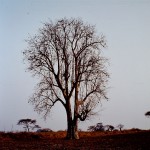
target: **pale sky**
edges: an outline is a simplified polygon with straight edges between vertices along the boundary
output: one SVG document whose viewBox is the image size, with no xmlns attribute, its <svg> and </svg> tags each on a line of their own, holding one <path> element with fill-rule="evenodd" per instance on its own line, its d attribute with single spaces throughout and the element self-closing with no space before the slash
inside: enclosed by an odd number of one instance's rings
<svg viewBox="0 0 150 150">
<path fill-rule="evenodd" d="M 34 112 L 32 105 L 28 103 L 29 97 L 33 94 L 35 85 L 38 81 L 32 77 L 31 73 L 26 72 L 27 65 L 23 63 L 23 57 L 22 52 L 27 46 L 25 39 L 37 33 L 38 29 L 42 27 L 42 23 L 47 22 L 49 19 L 54 21 L 57 19 L 74 17 L 75 18 L 82 18 L 83 21 L 96 26 L 97 33 L 103 33 L 106 37 L 108 48 L 103 50 L 103 55 L 109 59 L 109 65 L 107 68 L 110 75 L 108 95 L 109 101 L 104 100 L 98 108 L 100 114 L 91 120 L 80 123 L 80 128 L 86 130 L 89 125 L 94 125 L 101 121 L 104 125 L 109 124 L 116 126 L 120 123 L 124 125 L 126 129 L 133 128 L 150 129 L 150 119 L 145 117 L 144 115 L 146 111 L 150 111 L 150 0 L 0 0 L 0 131 L 24 130 L 16 125 L 18 120 L 26 118 L 36 119 L 38 124 L 42 127 L 50 128 L 53 130 L 62 130 L 66 129 L 66 119 L 65 112 L 62 106 L 58 103 L 52 111 L 52 112 L 45 122 L 41 116 Z"/>
</svg>

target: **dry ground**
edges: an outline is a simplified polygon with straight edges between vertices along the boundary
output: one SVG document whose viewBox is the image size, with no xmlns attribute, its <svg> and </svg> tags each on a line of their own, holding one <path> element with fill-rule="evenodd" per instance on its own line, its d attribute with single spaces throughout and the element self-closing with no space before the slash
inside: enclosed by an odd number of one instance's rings
<svg viewBox="0 0 150 150">
<path fill-rule="evenodd" d="M 26 132 L 18 133 L 5 133 L 1 132 L 0 135 L 0 150 L 53 150 L 58 149 L 63 150 L 76 150 L 74 149 L 83 150 L 146 150 L 150 149 L 150 130 L 146 131 L 132 130 L 125 130 L 127 131 L 99 132 L 80 132 L 80 140 L 65 140 L 65 138 L 66 132 L 62 131 L 58 132 L 36 133 L 24 133 Z"/>
</svg>

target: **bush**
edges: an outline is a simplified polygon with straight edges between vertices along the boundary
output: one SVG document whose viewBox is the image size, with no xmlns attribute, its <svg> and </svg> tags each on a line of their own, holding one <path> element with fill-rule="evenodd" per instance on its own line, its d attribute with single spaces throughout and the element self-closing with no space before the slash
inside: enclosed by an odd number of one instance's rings
<svg viewBox="0 0 150 150">
<path fill-rule="evenodd" d="M 52 132 L 52 130 L 48 128 L 44 128 L 42 129 L 38 129 L 37 132 Z"/>
</svg>

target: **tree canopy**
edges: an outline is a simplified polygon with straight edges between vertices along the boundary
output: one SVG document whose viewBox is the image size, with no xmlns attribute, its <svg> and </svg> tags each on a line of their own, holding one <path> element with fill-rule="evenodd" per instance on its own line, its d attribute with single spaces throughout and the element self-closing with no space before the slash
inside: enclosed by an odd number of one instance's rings
<svg viewBox="0 0 150 150">
<path fill-rule="evenodd" d="M 145 113 L 145 115 L 146 117 L 150 117 L 150 111 L 149 111 Z"/>
<path fill-rule="evenodd" d="M 20 119 L 17 124 L 17 125 L 21 125 L 25 126 L 22 128 L 26 129 L 24 130 L 29 132 L 31 128 L 31 130 L 32 130 L 36 128 L 40 128 L 40 126 L 38 125 L 36 125 L 36 120 L 28 119 L 29 118 L 25 119 Z"/>
<path fill-rule="evenodd" d="M 28 48 L 24 51 L 24 55 L 25 59 L 28 63 L 28 70 L 32 72 L 34 76 L 38 76 L 40 80 L 38 84 L 35 92 L 28 102 L 32 103 L 34 106 L 34 108 L 37 112 L 42 113 L 45 118 L 49 114 L 51 109 L 56 103 L 56 102 L 60 102 L 65 109 L 66 110 L 68 126 L 68 136 L 74 134 L 74 131 L 77 131 L 77 125 L 78 119 L 82 121 L 89 118 L 90 116 L 94 114 L 93 110 L 98 104 L 102 99 L 107 99 L 106 92 L 106 87 L 109 76 L 105 64 L 108 60 L 102 56 L 101 50 L 106 47 L 106 44 L 104 35 L 99 36 L 96 34 L 95 27 L 85 23 L 80 19 L 68 19 L 64 18 L 56 21 L 55 23 L 51 21 L 44 24 L 43 28 L 40 28 L 38 34 L 32 37 L 27 40 L 28 44 Z M 71 107 L 73 104 L 74 108 Z"/>
</svg>

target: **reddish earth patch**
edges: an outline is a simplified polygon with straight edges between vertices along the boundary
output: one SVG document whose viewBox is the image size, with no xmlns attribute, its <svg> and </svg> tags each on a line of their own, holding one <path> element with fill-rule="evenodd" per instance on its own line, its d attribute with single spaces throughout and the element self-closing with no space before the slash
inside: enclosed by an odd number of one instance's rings
<svg viewBox="0 0 150 150">
<path fill-rule="evenodd" d="M 132 131 L 112 132 L 80 132 L 80 140 L 66 140 L 64 139 L 66 134 L 66 132 L 61 131 L 63 132 L 58 132 L 38 133 L 0 133 L 0 150 L 53 150 L 58 149 L 63 150 L 76 150 L 74 149 L 83 150 L 141 150 L 150 149 L 150 131 Z"/>
</svg>

